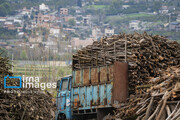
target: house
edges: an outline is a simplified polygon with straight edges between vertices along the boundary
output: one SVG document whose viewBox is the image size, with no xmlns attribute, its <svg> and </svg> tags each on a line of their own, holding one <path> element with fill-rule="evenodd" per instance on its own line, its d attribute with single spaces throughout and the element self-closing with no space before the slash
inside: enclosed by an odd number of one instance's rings
<svg viewBox="0 0 180 120">
<path fill-rule="evenodd" d="M 30 37 L 29 38 L 29 42 L 32 43 L 41 43 L 42 41 L 42 36 L 32 36 Z"/>
<path fill-rule="evenodd" d="M 75 29 L 71 28 L 64 28 L 62 29 L 66 32 L 75 32 Z"/>
<path fill-rule="evenodd" d="M 160 14 L 167 14 L 169 12 L 168 7 L 169 6 L 162 6 L 159 11 Z"/>
<path fill-rule="evenodd" d="M 39 6 L 39 10 L 42 11 L 49 11 L 49 7 L 43 3 L 40 5 Z"/>
<path fill-rule="evenodd" d="M 132 20 L 131 22 L 130 20 L 129 27 L 129 28 L 135 30 L 139 30 L 141 28 L 139 27 L 140 21 L 138 20 Z"/>
<path fill-rule="evenodd" d="M 176 21 L 180 22 L 180 14 L 178 14 Z"/>
<path fill-rule="evenodd" d="M 43 21 L 46 22 L 51 22 L 55 20 L 57 18 L 55 16 L 51 15 L 43 15 L 42 18 Z"/>
<path fill-rule="evenodd" d="M 65 22 L 67 22 L 71 19 L 76 19 L 72 16 L 65 16 L 63 17 Z"/>
<path fill-rule="evenodd" d="M 85 46 L 90 45 L 94 42 L 92 38 L 86 38 L 85 40 L 81 40 L 78 38 L 72 38 L 72 47 L 76 48 L 87 47 Z"/>
<path fill-rule="evenodd" d="M 83 12 L 79 9 L 77 9 L 75 10 L 76 14 L 81 14 Z"/>
<path fill-rule="evenodd" d="M 141 1 L 139 0 L 135 0 L 135 3 L 139 3 Z"/>
<path fill-rule="evenodd" d="M 68 8 L 60 8 L 60 14 L 63 15 L 68 15 Z"/>
<path fill-rule="evenodd" d="M 22 32 L 23 28 L 24 27 L 17 27 L 17 32 Z"/>
<path fill-rule="evenodd" d="M 176 8 L 175 6 L 169 6 L 168 9 L 169 11 L 173 11 L 177 9 Z"/>
<path fill-rule="evenodd" d="M 55 21 L 56 17 L 53 15 L 44 15 L 40 13 L 39 14 L 35 16 L 34 21 L 38 24 L 42 24 L 44 22 L 50 22 Z"/>
<path fill-rule="evenodd" d="M 22 24 L 22 20 L 15 18 L 14 21 L 14 23 L 17 23 Z"/>
<path fill-rule="evenodd" d="M 122 9 L 126 9 L 130 7 L 130 5 L 122 5 Z"/>
<path fill-rule="evenodd" d="M 59 52 L 58 51 L 57 41 L 53 40 L 50 38 L 49 37 L 47 42 L 42 42 L 42 43 L 48 51 L 49 50 L 50 50 L 54 52 L 55 53 Z"/>
<path fill-rule="evenodd" d="M 97 40 L 99 37 L 103 37 L 102 36 L 101 30 L 97 27 L 96 27 L 92 29 L 92 37 Z"/>
<path fill-rule="evenodd" d="M 54 35 L 58 35 L 60 32 L 60 27 L 58 26 L 54 26 L 50 28 L 50 34 Z"/>
<path fill-rule="evenodd" d="M 29 10 L 25 7 L 24 7 L 21 12 L 21 15 L 29 15 L 30 14 L 30 10 Z"/>
<path fill-rule="evenodd" d="M 6 17 L 0 17 L 0 22 L 5 22 L 6 21 Z"/>
<path fill-rule="evenodd" d="M 4 47 L 9 45 L 5 42 L 0 42 L 0 47 Z"/>
<path fill-rule="evenodd" d="M 83 17 L 83 23 L 85 24 L 89 24 L 89 20 L 88 17 Z"/>
<path fill-rule="evenodd" d="M 180 24 L 177 22 L 171 22 L 169 25 L 169 30 L 172 31 L 176 31 L 176 27 Z"/>
<path fill-rule="evenodd" d="M 177 27 L 176 25 L 176 32 L 180 32 L 180 23 Z"/>
<path fill-rule="evenodd" d="M 43 22 L 43 14 L 40 13 L 34 17 L 34 21 L 38 24 Z"/>
<path fill-rule="evenodd" d="M 50 23 L 46 22 L 41 23 L 43 24 L 38 24 L 38 27 L 40 27 L 44 28 L 49 29 L 50 25 Z"/>
<path fill-rule="evenodd" d="M 129 0 L 124 0 L 125 3 L 129 3 L 131 1 Z"/>
<path fill-rule="evenodd" d="M 12 24 L 6 24 L 6 26 L 4 26 L 10 30 L 16 30 L 16 27 Z"/>
<path fill-rule="evenodd" d="M 105 31 L 105 36 L 110 36 L 114 35 L 114 29 L 112 29 L 106 28 Z"/>
<path fill-rule="evenodd" d="M 9 25 L 13 25 L 13 22 L 9 21 L 7 21 L 3 24 L 6 26 Z"/>
<path fill-rule="evenodd" d="M 23 37 L 24 36 L 24 32 L 19 32 L 18 35 L 19 37 Z"/>
</svg>

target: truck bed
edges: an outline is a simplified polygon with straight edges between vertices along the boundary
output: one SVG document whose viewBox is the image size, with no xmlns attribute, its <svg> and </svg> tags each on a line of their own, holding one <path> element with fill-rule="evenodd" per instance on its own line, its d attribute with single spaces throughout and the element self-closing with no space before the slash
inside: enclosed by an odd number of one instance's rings
<svg viewBox="0 0 180 120">
<path fill-rule="evenodd" d="M 119 104 L 120 102 L 124 102 L 128 96 L 128 64 L 126 63 L 115 62 L 113 65 L 98 67 L 90 67 L 86 69 L 76 70 L 73 71 L 73 76 L 71 94 L 71 99 L 73 103 L 71 107 L 73 108 L 74 114 L 84 114 L 84 112 L 88 112 L 89 109 L 91 114 L 91 112 L 96 112 L 97 107 L 98 108 L 102 108 L 113 107 L 114 104 Z"/>
</svg>

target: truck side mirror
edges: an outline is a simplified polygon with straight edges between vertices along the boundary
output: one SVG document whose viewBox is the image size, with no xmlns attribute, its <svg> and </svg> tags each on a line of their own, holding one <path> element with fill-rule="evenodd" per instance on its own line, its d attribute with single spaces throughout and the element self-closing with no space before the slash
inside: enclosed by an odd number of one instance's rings
<svg viewBox="0 0 180 120">
<path fill-rule="evenodd" d="M 61 88 L 60 87 L 60 80 L 58 80 L 57 83 L 57 89 Z"/>
</svg>

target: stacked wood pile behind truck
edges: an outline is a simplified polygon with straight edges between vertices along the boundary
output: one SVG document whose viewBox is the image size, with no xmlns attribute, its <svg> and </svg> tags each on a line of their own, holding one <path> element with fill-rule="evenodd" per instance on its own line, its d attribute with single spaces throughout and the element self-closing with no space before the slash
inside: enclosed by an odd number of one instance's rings
<svg viewBox="0 0 180 120">
<path fill-rule="evenodd" d="M 180 105 L 179 100 L 179 84 L 180 80 L 179 78 L 180 52 L 180 45 L 178 42 L 169 40 L 167 38 L 157 35 L 149 35 L 146 33 L 141 34 L 137 33 L 133 34 L 121 34 L 103 38 L 99 41 L 95 41 L 92 45 L 87 46 L 73 55 L 73 70 L 79 70 L 92 67 L 99 66 L 104 66 L 113 64 L 117 61 L 122 62 L 127 62 L 129 66 L 128 72 L 129 76 L 129 93 L 130 97 L 126 103 L 121 104 L 121 106 L 117 112 L 115 118 L 126 119 L 138 119 L 151 120 L 156 119 L 161 120 L 168 119 L 166 120 L 175 119 L 179 117 L 179 109 Z"/>
<path fill-rule="evenodd" d="M 80 50 L 75 54 L 73 56 L 73 69 L 79 69 L 91 67 L 96 66 L 103 66 L 107 65 L 112 64 L 116 61 L 124 62 L 127 61 L 129 65 L 129 83 L 130 93 L 134 93 L 135 91 L 135 87 L 138 85 L 147 84 L 148 82 L 147 78 L 152 76 L 153 77 L 159 76 L 161 70 L 166 69 L 170 66 L 175 66 L 179 64 L 180 64 L 180 45 L 179 43 L 175 41 L 171 41 L 161 36 L 157 35 L 156 36 L 145 34 L 147 33 L 141 34 L 135 33 L 133 34 L 125 34 L 115 35 L 111 37 L 106 38 L 102 38 L 101 41 L 95 41 L 93 44 L 86 47 L 81 50 Z"/>
<path fill-rule="evenodd" d="M 10 75 L 8 76 L 13 76 L 13 73 L 10 72 L 11 65 L 9 64 L 9 60 L 0 56 L 0 120 L 50 120 L 55 118 L 55 112 L 54 114 L 55 109 L 54 104 L 52 100 L 52 96 L 51 95 L 47 93 L 42 93 L 39 89 L 35 89 L 29 88 L 31 89 L 15 88 L 17 89 L 9 88 L 4 88 L 4 76 Z M 10 78 L 6 81 L 6 84 L 8 84 L 8 86 L 18 86 L 19 84 L 18 79 Z M 14 94 L 13 90 L 20 91 Z M 10 93 L 5 92 L 8 90 Z"/>
</svg>

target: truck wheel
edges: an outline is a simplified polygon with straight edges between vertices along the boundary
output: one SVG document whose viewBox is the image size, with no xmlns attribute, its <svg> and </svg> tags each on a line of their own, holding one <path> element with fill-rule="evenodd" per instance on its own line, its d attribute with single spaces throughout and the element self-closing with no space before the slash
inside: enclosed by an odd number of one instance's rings
<svg viewBox="0 0 180 120">
<path fill-rule="evenodd" d="M 65 114 L 59 114 L 58 116 L 58 120 L 66 120 L 66 118 Z"/>
</svg>

